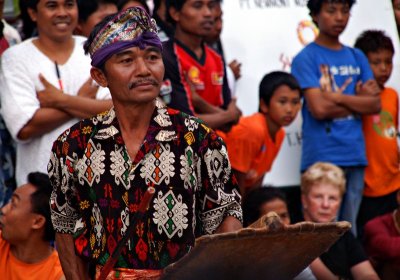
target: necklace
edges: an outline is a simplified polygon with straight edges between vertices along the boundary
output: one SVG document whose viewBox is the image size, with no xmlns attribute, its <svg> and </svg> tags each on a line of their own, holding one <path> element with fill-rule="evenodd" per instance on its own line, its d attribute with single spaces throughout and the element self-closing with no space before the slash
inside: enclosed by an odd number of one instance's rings
<svg viewBox="0 0 400 280">
<path fill-rule="evenodd" d="M 398 209 L 395 209 L 393 212 L 393 218 L 395 227 L 398 233 L 400 234 L 400 227 L 398 223 L 397 218 Z"/>
</svg>

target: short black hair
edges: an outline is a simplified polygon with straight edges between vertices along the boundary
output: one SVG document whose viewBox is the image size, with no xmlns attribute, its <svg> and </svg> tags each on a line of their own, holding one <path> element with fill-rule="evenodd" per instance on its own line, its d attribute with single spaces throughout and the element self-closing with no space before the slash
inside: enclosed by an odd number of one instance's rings
<svg viewBox="0 0 400 280">
<path fill-rule="evenodd" d="M 290 89 L 294 90 L 298 90 L 301 95 L 301 88 L 298 82 L 294 76 L 289 73 L 281 71 L 276 71 L 268 73 L 264 76 L 260 83 L 259 88 L 259 99 L 264 101 L 264 103 L 268 106 L 272 97 L 274 93 L 277 88 L 283 85 L 287 85 Z"/>
<path fill-rule="evenodd" d="M 27 8 L 30 8 L 34 10 L 37 10 L 37 6 L 40 0 L 22 0 L 19 2 L 23 2 Z"/>
<path fill-rule="evenodd" d="M 366 55 L 371 52 L 376 52 L 380 50 L 387 50 L 393 53 L 394 55 L 395 51 L 391 38 L 384 33 L 386 32 L 379 30 L 366 30 L 357 37 L 354 47 L 360 49 Z"/>
<path fill-rule="evenodd" d="M 250 225 L 259 219 L 261 214 L 260 211 L 260 207 L 265 203 L 278 199 L 282 201 L 287 205 L 287 200 L 285 195 L 279 188 L 270 186 L 266 186 L 251 190 L 243 199 L 242 204 L 244 224 L 245 228 Z"/>
<path fill-rule="evenodd" d="M 77 0 L 78 12 L 78 18 L 80 22 L 86 22 L 90 16 L 98 10 L 100 5 L 110 4 L 115 5 L 116 5 L 115 0 L 89 0 L 91 1 L 85 0 Z"/>
<path fill-rule="evenodd" d="M 166 0 L 166 12 L 167 10 L 166 20 L 174 25 L 175 25 L 175 21 L 172 18 L 169 12 L 169 11 L 171 7 L 178 11 L 180 11 L 187 0 Z"/>
<path fill-rule="evenodd" d="M 150 10 L 148 5 L 146 1 L 144 0 L 134 0 L 140 3 L 144 8 L 148 14 L 150 14 Z M 118 10 L 120 11 L 125 4 L 131 1 L 132 0 L 118 0 L 117 5 Z M 88 0 L 84 0 L 86 1 Z"/>
<path fill-rule="evenodd" d="M 316 15 L 320 12 L 321 8 L 323 3 L 339 3 L 348 4 L 350 9 L 356 2 L 355 0 L 309 0 L 307 4 L 308 9 L 311 16 Z"/>
<path fill-rule="evenodd" d="M 45 225 L 45 233 L 43 237 L 45 241 L 53 241 L 55 237 L 55 232 L 52 224 L 50 210 L 50 199 L 52 191 L 52 186 L 49 179 L 48 175 L 40 172 L 33 172 L 28 174 L 27 179 L 29 184 L 33 185 L 37 189 L 31 196 L 32 212 L 44 216 L 46 220 Z"/>
</svg>

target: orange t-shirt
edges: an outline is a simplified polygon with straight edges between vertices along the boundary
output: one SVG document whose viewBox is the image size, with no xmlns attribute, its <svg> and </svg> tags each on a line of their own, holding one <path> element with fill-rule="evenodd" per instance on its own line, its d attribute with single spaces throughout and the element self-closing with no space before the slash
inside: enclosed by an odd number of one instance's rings
<svg viewBox="0 0 400 280">
<path fill-rule="evenodd" d="M 38 263 L 33 264 L 29 264 L 22 262 L 12 255 L 9 243 L 2 239 L 0 231 L 0 279 L 15 280 L 59 280 L 63 275 L 62 267 L 61 266 L 57 251 L 55 249 L 53 252 L 48 258 Z"/>
<path fill-rule="evenodd" d="M 284 139 L 285 133 L 282 127 L 277 133 L 274 141 L 271 139 L 265 117 L 262 113 L 256 113 L 246 117 L 242 117 L 237 125 L 233 126 L 231 130 L 227 133 L 218 132 L 226 144 L 229 158 L 232 168 L 240 172 L 247 174 L 248 178 L 245 183 L 245 187 L 250 187 L 256 183 L 264 174 L 270 170 Z"/>
<path fill-rule="evenodd" d="M 400 177 L 399 160 L 397 138 L 398 99 L 396 91 L 386 87 L 381 93 L 381 113 L 374 115 L 367 115 L 363 116 L 363 128 L 366 145 L 366 152 L 368 161 L 368 165 L 365 170 L 365 184 L 364 195 L 371 197 L 383 196 L 393 192 L 400 188 Z"/>
</svg>

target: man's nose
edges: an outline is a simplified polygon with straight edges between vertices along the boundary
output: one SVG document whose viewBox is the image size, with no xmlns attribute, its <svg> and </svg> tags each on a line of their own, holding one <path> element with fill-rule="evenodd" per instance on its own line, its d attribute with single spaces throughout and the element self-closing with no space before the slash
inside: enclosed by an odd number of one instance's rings
<svg viewBox="0 0 400 280">
<path fill-rule="evenodd" d="M 60 5 L 57 10 L 57 16 L 64 16 L 68 15 L 68 11 L 67 11 L 66 7 L 65 7 L 62 5 Z"/>
<path fill-rule="evenodd" d="M 343 12 L 339 11 L 335 13 L 335 18 L 337 21 L 341 21 L 344 20 L 345 16 Z"/>
<path fill-rule="evenodd" d="M 137 61 L 137 71 L 138 75 L 145 75 L 145 76 L 149 75 L 150 71 L 148 66 L 144 58 L 138 58 Z"/>
<path fill-rule="evenodd" d="M 7 203 L 7 204 L 3 206 L 0 210 L 0 216 L 2 216 L 6 214 L 8 210 L 10 203 Z"/>
</svg>

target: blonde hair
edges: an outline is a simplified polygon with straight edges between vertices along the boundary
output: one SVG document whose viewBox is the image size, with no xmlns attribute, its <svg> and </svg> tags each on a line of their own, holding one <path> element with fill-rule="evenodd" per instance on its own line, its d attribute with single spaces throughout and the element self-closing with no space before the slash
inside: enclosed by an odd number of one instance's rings
<svg viewBox="0 0 400 280">
<path fill-rule="evenodd" d="M 302 194 L 308 194 L 312 186 L 316 184 L 323 183 L 330 184 L 338 187 L 341 197 L 345 193 L 346 187 L 345 188 L 346 181 L 343 170 L 337 166 L 333 164 L 324 162 L 317 162 L 311 166 L 305 171 L 301 177 L 301 190 Z"/>
</svg>

